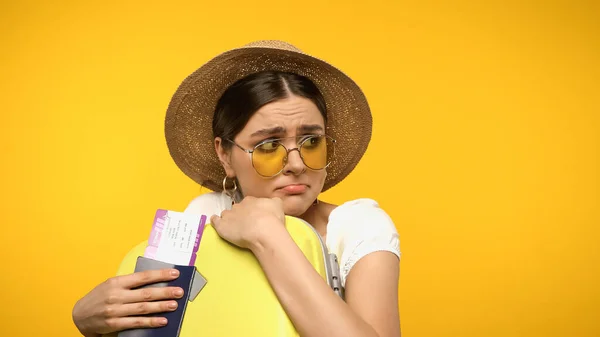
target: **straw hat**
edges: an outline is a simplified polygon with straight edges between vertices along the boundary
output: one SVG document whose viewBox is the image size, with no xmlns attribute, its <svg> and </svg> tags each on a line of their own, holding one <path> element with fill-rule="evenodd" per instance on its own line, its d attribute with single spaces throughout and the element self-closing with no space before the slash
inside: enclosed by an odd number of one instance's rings
<svg viewBox="0 0 600 337">
<path fill-rule="evenodd" d="M 337 141 L 333 158 L 327 169 L 327 174 L 323 189 L 325 191 L 343 180 L 356 166 L 366 150 L 371 137 L 372 127 L 372 119 L 369 106 L 364 94 L 354 81 L 330 64 L 304 53 L 294 46 L 282 41 L 268 40 L 255 42 L 223 53 L 215 57 L 202 66 L 184 80 L 174 94 L 167 110 L 165 124 L 165 133 L 168 149 L 176 164 L 185 174 L 198 183 L 214 191 L 222 191 L 222 183 L 225 173 L 214 150 L 214 140 L 212 132 L 212 121 L 217 101 L 227 88 L 238 80 L 252 73 L 271 70 L 295 73 L 309 78 L 320 90 L 326 103 L 328 118 L 325 132 Z"/>
</svg>

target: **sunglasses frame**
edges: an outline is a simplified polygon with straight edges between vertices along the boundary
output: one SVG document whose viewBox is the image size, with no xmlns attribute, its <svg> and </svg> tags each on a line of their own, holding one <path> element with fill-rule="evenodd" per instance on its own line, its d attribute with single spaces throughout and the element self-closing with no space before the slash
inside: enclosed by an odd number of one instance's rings
<svg viewBox="0 0 600 337">
<path fill-rule="evenodd" d="M 332 144 L 336 143 L 335 139 L 327 135 L 323 134 L 316 134 L 312 135 L 307 135 L 290 137 L 271 139 L 269 139 L 262 141 L 256 145 L 250 150 L 247 149 L 238 144 L 234 141 L 230 139 L 225 139 L 233 144 L 246 153 L 250 154 L 251 163 L 254 169 L 260 176 L 268 178 L 274 177 L 281 173 L 284 169 L 287 163 L 287 160 L 290 152 L 296 150 L 299 154 L 304 166 L 312 170 L 317 171 L 322 170 L 326 168 L 331 164 L 332 160 L 327 162 L 327 163 L 323 168 L 319 169 L 314 169 L 308 166 L 305 161 L 300 150 L 306 141 L 312 138 L 318 138 L 323 137 L 323 138 L 331 140 Z M 272 175 L 268 176 L 263 175 L 258 171 L 254 165 L 253 154 L 258 147 L 271 142 L 275 142 L 286 150 L 286 153 L 282 160 L 282 166 L 280 170 L 276 173 Z M 291 138 L 304 138 L 298 143 L 297 141 L 297 147 L 289 149 L 280 141 Z M 329 158 L 329 152 L 328 155 Z"/>
</svg>

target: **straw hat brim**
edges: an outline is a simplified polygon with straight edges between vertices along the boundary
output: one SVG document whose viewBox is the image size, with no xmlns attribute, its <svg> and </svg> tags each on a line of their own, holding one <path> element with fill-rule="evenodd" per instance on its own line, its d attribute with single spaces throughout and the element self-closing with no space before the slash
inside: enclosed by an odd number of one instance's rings
<svg viewBox="0 0 600 337">
<path fill-rule="evenodd" d="M 367 149 L 372 130 L 372 117 L 366 97 L 355 82 L 339 70 L 328 63 L 304 53 L 287 44 L 267 43 L 263 45 L 247 46 L 231 50 L 221 54 L 212 59 L 186 78 L 177 89 L 168 107 L 165 122 L 165 133 L 167 145 L 171 156 L 182 172 L 199 184 L 215 191 L 222 191 L 222 183 L 225 173 L 215 152 L 212 130 L 212 121 L 216 103 L 227 88 L 241 78 L 256 72 L 272 70 L 296 73 L 312 80 L 321 92 L 325 100 L 328 114 L 326 133 L 337 141 L 331 163 L 327 168 L 327 174 L 322 192 L 342 181 L 355 168 Z"/>
</svg>

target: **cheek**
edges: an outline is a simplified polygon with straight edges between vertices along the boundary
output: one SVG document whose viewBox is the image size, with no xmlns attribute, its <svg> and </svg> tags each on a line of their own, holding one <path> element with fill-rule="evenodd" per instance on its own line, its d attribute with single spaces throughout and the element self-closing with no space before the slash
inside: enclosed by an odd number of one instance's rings
<svg viewBox="0 0 600 337">
<path fill-rule="evenodd" d="M 245 172 L 249 169 L 252 169 L 252 165 L 250 157 L 248 154 L 241 151 L 235 151 L 235 152 L 231 157 L 231 165 L 233 169 L 235 172 L 236 176 L 239 176 L 239 174 Z"/>
<path fill-rule="evenodd" d="M 310 179 L 313 186 L 314 187 L 320 192 L 322 190 L 326 177 L 326 170 L 323 170 L 319 171 L 308 171 L 310 175 Z"/>
<path fill-rule="evenodd" d="M 240 156 L 236 156 L 232 161 L 232 166 L 239 183 L 239 187 L 241 188 L 244 195 L 247 196 L 264 197 L 268 186 L 269 180 L 264 178 L 257 174 L 253 167 L 249 156 L 243 154 Z"/>
</svg>

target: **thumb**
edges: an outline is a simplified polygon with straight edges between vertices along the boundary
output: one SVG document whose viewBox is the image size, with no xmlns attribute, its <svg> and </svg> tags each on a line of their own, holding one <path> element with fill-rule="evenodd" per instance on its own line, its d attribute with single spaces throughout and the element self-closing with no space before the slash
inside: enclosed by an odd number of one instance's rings
<svg viewBox="0 0 600 337">
<path fill-rule="evenodd" d="M 215 227 L 215 228 L 219 226 L 221 219 L 218 215 L 213 215 L 212 217 L 211 215 L 210 221 L 213 227 Z"/>
</svg>

